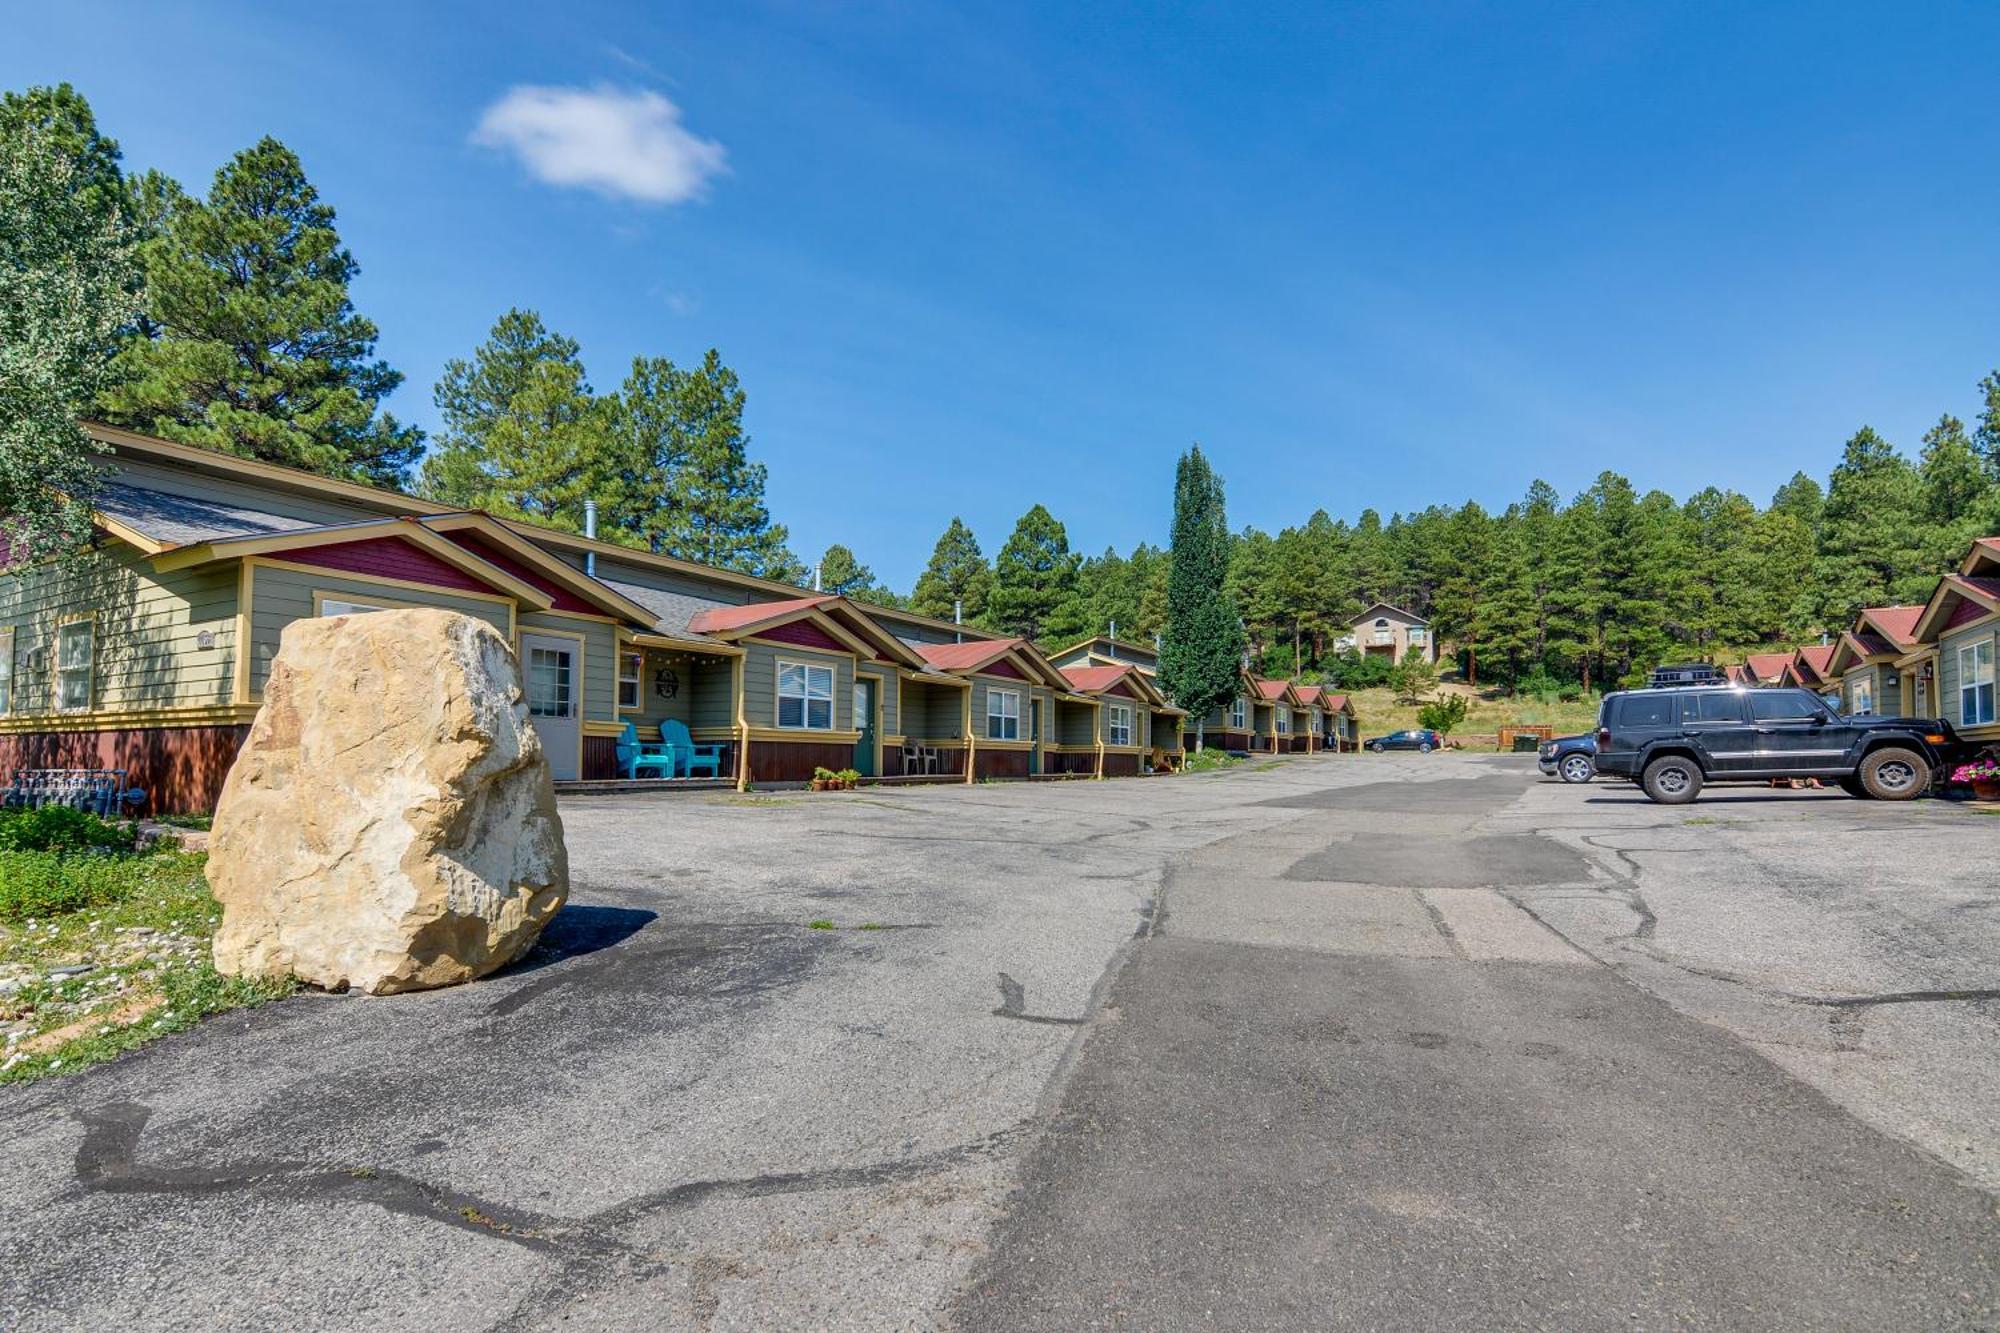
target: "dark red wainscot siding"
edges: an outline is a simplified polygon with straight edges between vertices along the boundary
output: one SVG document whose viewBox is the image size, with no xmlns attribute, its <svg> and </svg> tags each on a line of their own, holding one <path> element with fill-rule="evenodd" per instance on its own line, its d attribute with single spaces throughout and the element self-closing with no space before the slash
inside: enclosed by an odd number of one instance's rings
<svg viewBox="0 0 2000 1333">
<path fill-rule="evenodd" d="M 35 733 L 0 736 L 0 781 L 22 768 L 101 768 L 126 770 L 128 784 L 145 789 L 149 799 L 139 813 L 208 813 L 214 808 L 226 776 L 248 732 L 247 725 L 55 733 Z"/>
<path fill-rule="evenodd" d="M 984 778 L 1009 779 L 1025 779 L 1029 774 L 1029 754 L 1025 751 L 999 751 L 979 750 L 976 757 L 977 776 Z"/>
</svg>

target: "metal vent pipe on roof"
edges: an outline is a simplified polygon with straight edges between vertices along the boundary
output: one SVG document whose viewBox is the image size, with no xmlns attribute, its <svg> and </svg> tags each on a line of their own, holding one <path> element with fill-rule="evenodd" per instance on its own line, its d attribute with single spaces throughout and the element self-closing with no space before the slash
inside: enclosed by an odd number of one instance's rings
<svg viewBox="0 0 2000 1333">
<path fill-rule="evenodd" d="M 594 498 L 587 498 L 584 502 L 584 534 L 587 538 L 595 539 L 597 535 L 597 503 Z M 595 577 L 595 552 L 587 550 L 585 554 L 585 573 L 590 576 Z"/>
</svg>

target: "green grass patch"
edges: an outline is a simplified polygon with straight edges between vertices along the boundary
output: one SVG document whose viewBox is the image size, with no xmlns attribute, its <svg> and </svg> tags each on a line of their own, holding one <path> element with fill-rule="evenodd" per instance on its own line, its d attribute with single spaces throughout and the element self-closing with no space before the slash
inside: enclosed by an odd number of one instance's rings
<svg viewBox="0 0 2000 1333">
<path fill-rule="evenodd" d="M 1245 761 L 1219 749 L 1204 749 L 1186 754 L 1182 772 L 1197 773 L 1219 771 L 1235 767 Z"/>
<path fill-rule="evenodd" d="M 9 906 L 0 916 L 0 1031 L 6 1043 L 0 1057 L 0 1083 L 21 1082 L 89 1067 L 172 1032 L 185 1030 L 211 1014 L 277 999 L 291 993 L 296 983 L 254 981 L 220 976 L 212 967 L 210 944 L 220 914 L 203 876 L 206 855 L 163 849 L 147 853 L 0 853 L 0 900 Z M 89 969 L 61 976 L 63 968 Z"/>
<path fill-rule="evenodd" d="M 835 923 L 830 920 L 824 919 L 814 919 L 808 923 L 808 928 L 815 930 L 832 930 L 836 929 Z"/>
<path fill-rule="evenodd" d="M 212 826 L 212 816 L 204 814 L 168 814 L 155 817 L 155 822 L 172 827 L 202 831 L 209 831 Z"/>
</svg>

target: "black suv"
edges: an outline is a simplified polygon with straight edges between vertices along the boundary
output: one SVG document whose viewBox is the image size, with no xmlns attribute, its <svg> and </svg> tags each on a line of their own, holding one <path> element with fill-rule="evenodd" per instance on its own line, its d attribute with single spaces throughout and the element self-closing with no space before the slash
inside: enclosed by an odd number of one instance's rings
<svg viewBox="0 0 2000 1333">
<path fill-rule="evenodd" d="M 1839 715 L 1811 691 L 1793 688 L 1743 688 L 1710 686 L 1634 690 L 1606 695 L 1600 709 L 1595 762 L 1600 774 L 1637 781 L 1653 801 L 1676 805 L 1694 800 L 1705 783 L 1801 778 L 1830 779 L 1852 796 L 1904 801 L 1925 793 L 1935 772 L 1952 759 L 1961 746 L 1941 720 Z"/>
</svg>

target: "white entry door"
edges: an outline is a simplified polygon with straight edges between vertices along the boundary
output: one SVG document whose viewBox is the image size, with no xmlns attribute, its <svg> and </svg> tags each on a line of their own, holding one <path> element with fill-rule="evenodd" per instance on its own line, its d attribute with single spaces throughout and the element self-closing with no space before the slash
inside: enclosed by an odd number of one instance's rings
<svg viewBox="0 0 2000 1333">
<path fill-rule="evenodd" d="M 575 640 L 527 633 L 521 634 L 521 652 L 530 717 L 546 751 L 554 779 L 573 780 L 580 776 L 581 723 L 579 694 L 582 686 L 578 665 L 578 645 Z"/>
</svg>

